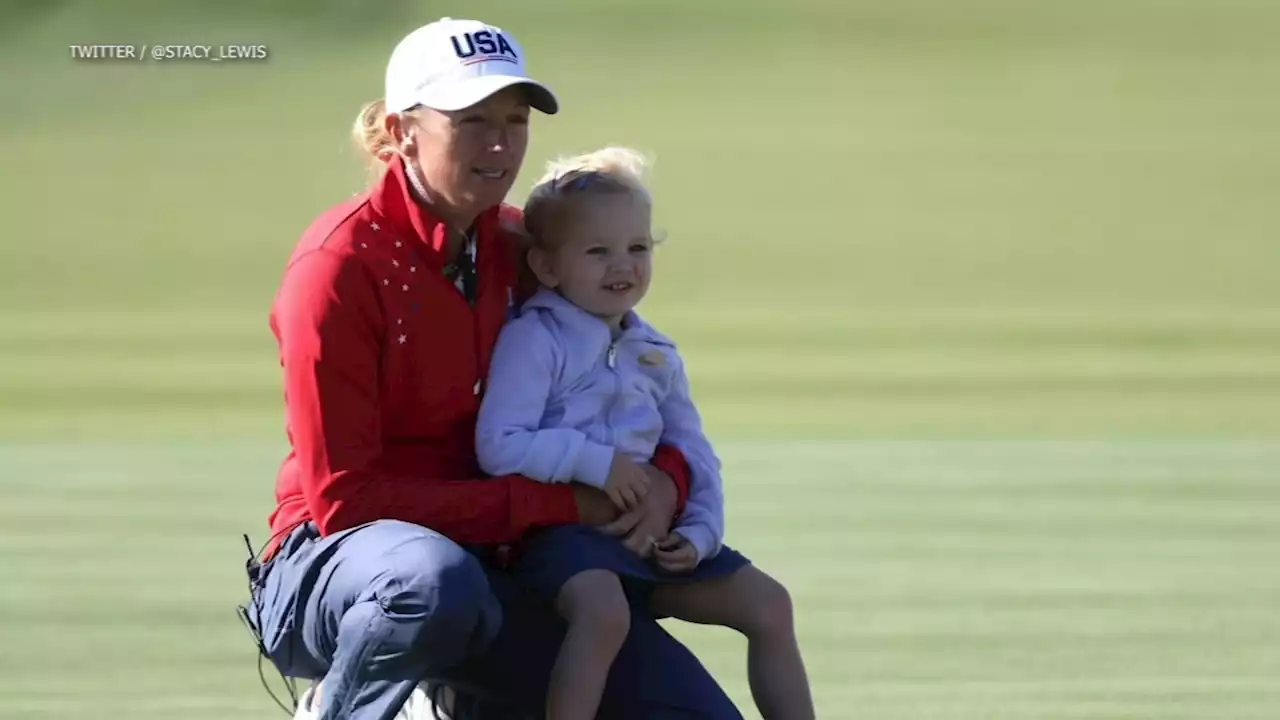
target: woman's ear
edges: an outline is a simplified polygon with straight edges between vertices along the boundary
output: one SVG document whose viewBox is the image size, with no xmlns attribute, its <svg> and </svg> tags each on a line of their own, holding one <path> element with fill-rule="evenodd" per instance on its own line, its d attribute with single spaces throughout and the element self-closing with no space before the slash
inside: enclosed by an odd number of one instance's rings
<svg viewBox="0 0 1280 720">
<path fill-rule="evenodd" d="M 414 129 L 412 118 L 408 115 L 397 113 L 388 113 L 384 121 L 386 130 L 392 139 L 394 146 L 399 153 L 406 156 L 412 155 L 415 145 Z"/>
<path fill-rule="evenodd" d="M 534 246 L 527 251 L 526 258 L 530 269 L 541 284 L 549 288 L 555 288 L 558 284 L 558 280 L 555 274 L 551 254 L 541 248 Z"/>
</svg>

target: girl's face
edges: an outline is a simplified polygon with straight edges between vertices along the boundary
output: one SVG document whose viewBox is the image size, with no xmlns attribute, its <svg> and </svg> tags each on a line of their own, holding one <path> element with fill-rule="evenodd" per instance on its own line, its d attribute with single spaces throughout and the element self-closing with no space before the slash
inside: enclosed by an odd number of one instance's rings
<svg viewBox="0 0 1280 720">
<path fill-rule="evenodd" d="M 530 267 L 544 285 L 556 289 L 567 299 L 587 311 L 607 321 L 616 329 L 624 315 L 641 302 L 649 287 L 652 264 L 651 209 L 646 201 L 627 194 L 592 195 L 570 200 L 574 205 L 545 247 L 534 247 L 529 254 Z"/>
</svg>

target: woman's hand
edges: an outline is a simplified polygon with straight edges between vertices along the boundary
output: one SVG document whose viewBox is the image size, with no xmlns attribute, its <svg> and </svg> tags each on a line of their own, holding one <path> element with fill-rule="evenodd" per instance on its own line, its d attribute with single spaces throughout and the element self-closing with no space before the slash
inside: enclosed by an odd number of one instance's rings
<svg viewBox="0 0 1280 720">
<path fill-rule="evenodd" d="M 641 557 L 650 558 L 657 542 L 667 537 L 673 522 L 678 498 L 675 483 L 667 474 L 648 464 L 640 465 L 650 478 L 649 491 L 639 507 L 621 515 L 599 528 L 602 532 L 623 538 L 623 544 Z"/>
<path fill-rule="evenodd" d="M 590 486 L 573 482 L 571 486 L 580 521 L 584 524 L 595 526 L 602 526 L 616 521 L 619 517 L 619 510 L 605 492 Z"/>
</svg>

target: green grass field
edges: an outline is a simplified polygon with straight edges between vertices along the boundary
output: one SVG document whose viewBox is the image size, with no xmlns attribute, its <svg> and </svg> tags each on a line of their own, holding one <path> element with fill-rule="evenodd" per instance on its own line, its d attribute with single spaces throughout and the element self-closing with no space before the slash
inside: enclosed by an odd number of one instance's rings
<svg viewBox="0 0 1280 720">
<path fill-rule="evenodd" d="M 1280 716 L 1280 143 L 1280 7 L 1245 0 L 1040 2 L 1007 0 L 591 2 L 393 4 L 399 15 L 374 24 L 348 3 L 228 5 L 223 15 L 141 0 L 0 13 L 0 212 L 7 224 L 0 252 L 0 718 L 278 718 L 259 684 L 252 645 L 231 610 L 243 596 L 241 531 L 263 538 L 275 467 L 284 451 L 278 370 L 265 316 L 281 267 L 300 231 L 322 208 L 359 190 L 366 178 L 345 137 L 359 104 L 380 94 L 382 66 L 393 42 L 414 24 L 442 15 L 483 17 L 514 31 L 566 105 L 562 116 L 539 120 L 517 201 L 545 158 L 614 141 L 653 153 L 660 222 L 668 234 L 645 313 L 683 342 L 709 427 L 726 461 L 731 541 L 793 588 L 821 717 L 894 720 L 1270 720 Z M 267 43 L 270 61 L 244 65 L 72 62 L 69 43 Z M 729 632 L 675 624 L 751 717 L 742 643 Z"/>
</svg>

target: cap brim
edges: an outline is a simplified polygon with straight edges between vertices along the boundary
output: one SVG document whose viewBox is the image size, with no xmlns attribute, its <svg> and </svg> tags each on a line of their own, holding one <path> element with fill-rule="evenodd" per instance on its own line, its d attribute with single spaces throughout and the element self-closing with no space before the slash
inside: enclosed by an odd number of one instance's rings
<svg viewBox="0 0 1280 720">
<path fill-rule="evenodd" d="M 545 114 L 554 115 L 559 111 L 558 99 L 549 88 L 527 77 L 506 75 L 486 75 L 451 84 L 443 84 L 425 89 L 418 99 L 419 103 L 427 107 L 443 111 L 458 111 L 475 105 L 496 93 L 509 87 L 521 86 L 527 93 L 531 107 Z"/>
</svg>

